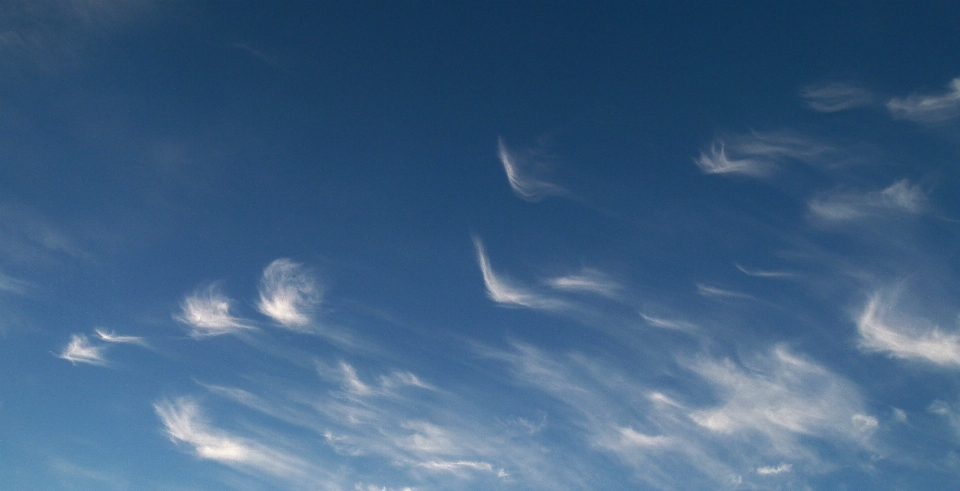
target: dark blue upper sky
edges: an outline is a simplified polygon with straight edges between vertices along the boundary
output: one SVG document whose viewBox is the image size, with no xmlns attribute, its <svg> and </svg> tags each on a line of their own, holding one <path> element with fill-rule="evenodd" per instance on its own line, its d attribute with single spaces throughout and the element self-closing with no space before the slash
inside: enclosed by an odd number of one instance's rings
<svg viewBox="0 0 960 491">
<path fill-rule="evenodd" d="M 173 1 L 14 0 L 0 6 L 0 488 L 157 490 L 728 489 L 942 489 L 960 470 L 960 264 L 956 253 L 960 230 L 960 8 L 950 4 L 795 2 L 479 2 L 253 3 Z"/>
</svg>

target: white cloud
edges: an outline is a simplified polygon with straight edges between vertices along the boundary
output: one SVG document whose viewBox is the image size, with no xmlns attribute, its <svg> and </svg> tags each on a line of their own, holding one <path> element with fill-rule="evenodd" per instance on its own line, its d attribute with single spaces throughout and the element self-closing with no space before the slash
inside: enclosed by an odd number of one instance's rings
<svg viewBox="0 0 960 491">
<path fill-rule="evenodd" d="M 663 435 L 649 435 L 638 432 L 629 427 L 618 429 L 622 437 L 621 443 L 626 446 L 653 447 L 660 447 L 668 445 L 672 442 L 671 438 Z"/>
<path fill-rule="evenodd" d="M 824 443 L 839 448 L 871 449 L 871 437 L 877 426 L 876 419 L 866 413 L 857 387 L 822 367 L 778 347 L 767 353 L 758 353 L 744 365 L 706 357 L 680 363 L 696 377 L 671 387 L 676 396 L 669 396 L 637 378 L 635 366 L 625 372 L 581 355 L 552 356 L 528 346 L 515 345 L 513 351 L 490 354 L 508 363 L 519 380 L 551 395 L 570 409 L 559 413 L 571 415 L 571 419 L 555 423 L 553 428 L 568 428 L 573 438 L 581 438 L 595 448 L 614 455 L 631 467 L 639 478 L 655 489 L 710 489 L 730 482 L 735 475 L 741 484 L 762 488 L 764 462 L 785 460 L 804 463 L 804 468 L 817 472 L 830 467 L 819 456 L 817 448 Z M 716 402 L 684 403 L 684 394 L 694 400 L 703 401 L 704 388 Z"/>
<path fill-rule="evenodd" d="M 267 446 L 254 440 L 234 436 L 224 431 L 212 427 L 203 419 L 199 405 L 193 400 L 186 398 L 179 398 L 172 401 L 161 401 L 154 404 L 155 411 L 160 418 L 170 439 L 175 443 L 183 442 L 191 446 L 199 458 L 215 461 L 242 470 L 260 472 L 287 479 L 292 478 L 302 478 L 310 467 L 302 460 L 290 454 Z"/>
<path fill-rule="evenodd" d="M 932 124 L 944 122 L 954 118 L 960 113 L 960 78 L 956 78 L 951 81 L 947 92 L 935 95 L 911 95 L 905 98 L 892 98 L 886 103 L 887 108 L 893 117 L 921 123 Z"/>
<path fill-rule="evenodd" d="M 432 460 L 431 461 L 421 462 L 416 466 L 431 470 L 453 472 L 458 472 L 465 469 L 484 472 L 495 472 L 504 473 L 503 469 L 497 469 L 491 464 L 487 462 L 477 461 L 470 461 L 460 460 L 456 461 Z"/>
<path fill-rule="evenodd" d="M 312 275 L 299 264 L 287 259 L 280 258 L 272 262 L 264 270 L 259 289 L 260 295 L 258 309 L 265 315 L 269 316 L 282 326 L 293 329 L 301 329 L 310 324 L 310 315 L 321 299 L 321 292 Z"/>
<path fill-rule="evenodd" d="M 708 150 L 701 151 L 700 156 L 694 161 L 702 171 L 708 174 L 739 174 L 751 177 L 763 177 L 769 175 L 778 167 L 784 163 L 792 161 L 813 165 L 822 165 L 836 153 L 835 149 L 801 136 L 785 132 L 773 132 L 763 133 L 755 132 L 750 134 L 715 140 Z"/>
<path fill-rule="evenodd" d="M 591 268 L 584 268 L 580 273 L 561 277 L 552 278 L 545 281 L 546 284 L 555 289 L 563 291 L 592 293 L 609 298 L 617 298 L 621 287 L 618 283 L 602 272 Z"/>
<path fill-rule="evenodd" d="M 712 385 L 722 402 L 717 407 L 692 411 L 689 416 L 699 425 L 718 434 L 756 433 L 765 437 L 775 447 L 787 453 L 793 453 L 790 449 L 798 446 L 800 437 L 840 438 L 852 441 L 860 441 L 874 425 L 868 423 L 876 420 L 864 414 L 856 386 L 817 365 L 794 355 L 782 347 L 776 347 L 770 356 L 757 357 L 745 370 L 729 361 L 701 360 L 691 363 L 689 367 Z"/>
<path fill-rule="evenodd" d="M 104 355 L 104 347 L 91 344 L 86 336 L 81 334 L 76 334 L 71 336 L 71 340 L 68 344 L 58 356 L 73 363 L 84 363 L 102 366 L 108 365 Z"/>
<path fill-rule="evenodd" d="M 927 209 L 927 196 L 918 184 L 911 184 L 909 180 L 903 179 L 882 190 L 869 192 L 843 191 L 838 191 L 822 194 L 810 200 L 808 204 L 809 209 L 815 217 L 827 221 L 844 221 L 888 214 L 892 212 L 915 215 L 921 213 Z"/>
<path fill-rule="evenodd" d="M 749 276 L 764 278 L 789 278 L 795 276 L 794 273 L 779 271 L 755 270 L 745 268 L 739 264 L 735 264 L 735 267 L 743 273 Z"/>
<path fill-rule="evenodd" d="M 822 112 L 836 112 L 858 107 L 874 104 L 875 97 L 871 92 L 863 88 L 839 82 L 809 85 L 801 91 L 801 95 L 811 109 Z"/>
<path fill-rule="evenodd" d="M 175 319 L 190 326 L 192 336 L 197 338 L 231 333 L 254 328 L 230 313 L 231 300 L 222 293 L 217 283 L 212 283 L 204 289 L 199 289 L 184 299 L 181 304 L 181 314 L 173 316 Z"/>
<path fill-rule="evenodd" d="M 776 475 L 786 473 L 790 473 L 792 470 L 792 464 L 782 463 L 776 467 L 768 466 L 760 467 L 756 469 L 757 474 L 764 475 Z"/>
<path fill-rule="evenodd" d="M 474 235 L 473 239 L 477 254 L 478 261 L 489 298 L 498 303 L 505 305 L 514 305 L 536 309 L 551 310 L 565 309 L 568 305 L 563 301 L 540 294 L 526 288 L 513 285 L 509 279 L 498 275 L 492 269 L 483 244 L 479 237 Z"/>
<path fill-rule="evenodd" d="M 6 275 L 0 270 L 0 291 L 20 295 L 24 295 L 33 285 L 26 281 Z"/>
<path fill-rule="evenodd" d="M 703 296 L 707 297 L 722 298 L 751 299 L 756 299 L 751 295 L 735 291 L 723 289 L 713 286 L 700 283 L 695 284 L 698 293 Z"/>
<path fill-rule="evenodd" d="M 761 177 L 769 174 L 771 167 L 768 163 L 761 160 L 750 158 L 732 158 L 728 157 L 725 144 L 722 140 L 718 140 L 711 144 L 709 151 L 701 151 L 700 156 L 694 161 L 704 173 L 711 174 L 740 174 L 755 177 Z"/>
<path fill-rule="evenodd" d="M 874 294 L 867 303 L 857 321 L 860 348 L 866 351 L 885 353 L 894 358 L 926 362 L 945 367 L 960 367 L 960 333 L 946 333 L 936 326 L 924 321 L 907 317 L 895 311 L 893 305 L 879 294 Z"/>
<path fill-rule="evenodd" d="M 532 152 L 519 153 L 508 148 L 502 138 L 498 138 L 498 153 L 512 189 L 517 196 L 527 201 L 534 202 L 539 201 L 550 195 L 564 195 L 568 192 L 560 186 L 538 179 L 537 175 L 542 170 L 543 164 L 534 160 L 535 156 Z"/>
<path fill-rule="evenodd" d="M 651 316 L 641 312 L 640 315 L 648 324 L 654 327 L 690 332 L 697 331 L 698 329 L 696 325 L 688 322 L 678 320 L 674 320 Z"/>
<path fill-rule="evenodd" d="M 95 331 L 98 338 L 105 342 L 127 344 L 134 344 L 146 347 L 149 346 L 142 337 L 125 335 L 118 335 L 115 333 L 105 331 L 101 329 L 96 329 Z"/>
</svg>

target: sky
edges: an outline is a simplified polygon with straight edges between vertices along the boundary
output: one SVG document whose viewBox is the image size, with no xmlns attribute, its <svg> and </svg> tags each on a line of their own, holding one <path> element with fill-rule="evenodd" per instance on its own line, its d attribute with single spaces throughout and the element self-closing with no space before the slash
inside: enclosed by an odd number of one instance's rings
<svg viewBox="0 0 960 491">
<path fill-rule="evenodd" d="M 0 488 L 20 490 L 300 490 L 339 491 L 520 490 L 941 490 L 960 479 L 960 27 L 960 7 L 948 2 L 226 2 L 187 0 L 11 0 L 0 3 Z"/>
</svg>

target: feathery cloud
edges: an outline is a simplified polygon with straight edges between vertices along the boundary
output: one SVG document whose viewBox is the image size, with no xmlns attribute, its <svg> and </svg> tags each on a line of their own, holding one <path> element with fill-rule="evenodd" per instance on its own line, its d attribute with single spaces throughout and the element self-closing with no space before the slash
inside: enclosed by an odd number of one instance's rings
<svg viewBox="0 0 960 491">
<path fill-rule="evenodd" d="M 629 373 L 582 355 L 553 356 L 527 345 L 514 345 L 514 351 L 496 351 L 490 355 L 508 363 L 520 381 L 546 392 L 571 409 L 572 418 L 562 425 L 596 448 L 616 456 L 633 469 L 638 477 L 656 489 L 709 489 L 730 481 L 732 475 L 744 485 L 762 487 L 760 479 L 778 472 L 787 473 L 794 466 L 765 468 L 763 462 L 778 461 L 804 462 L 808 469 L 824 468 L 817 449 L 821 442 L 840 447 L 868 449 L 878 421 L 866 412 L 857 386 L 837 375 L 780 347 L 756 354 L 743 365 L 707 357 L 680 362 L 680 366 L 696 376 L 687 388 L 700 392 L 706 383 L 717 402 L 699 406 L 665 395 Z M 686 382 L 671 388 L 683 394 Z"/>
<path fill-rule="evenodd" d="M 558 290 L 572 292 L 584 292 L 596 294 L 608 298 L 616 298 L 621 288 L 618 283 L 602 272 L 591 268 L 583 268 L 580 273 L 561 277 L 552 278 L 545 281 L 548 286 Z"/>
<path fill-rule="evenodd" d="M 492 269 L 483 244 L 479 237 L 473 236 L 478 261 L 489 298 L 500 304 L 521 306 L 535 309 L 552 310 L 558 310 L 567 307 L 566 303 L 560 300 L 546 296 L 525 288 L 513 285 L 509 279 L 498 275 Z"/>
<path fill-rule="evenodd" d="M 33 285 L 26 281 L 6 275 L 0 270 L 0 292 L 6 292 L 18 295 L 24 295 Z"/>
<path fill-rule="evenodd" d="M 808 201 L 808 208 L 815 217 L 828 221 L 839 221 L 852 220 L 892 213 L 910 214 L 915 215 L 921 213 L 927 209 L 927 196 L 918 184 L 911 184 L 909 180 L 903 179 L 882 190 L 869 192 L 841 191 L 822 194 Z"/>
<path fill-rule="evenodd" d="M 840 82 L 831 82 L 808 86 L 801 91 L 801 96 L 811 109 L 821 112 L 836 112 L 858 107 L 874 104 L 875 98 L 871 91 L 860 87 Z"/>
<path fill-rule="evenodd" d="M 58 356 L 73 363 L 84 363 L 101 366 L 106 366 L 107 362 L 103 355 L 104 347 L 91 344 L 86 336 L 81 334 L 76 334 L 71 336 L 71 340 Z"/>
<path fill-rule="evenodd" d="M 170 439 L 175 443 L 182 442 L 191 446 L 198 457 L 213 461 L 246 471 L 256 471 L 284 478 L 304 475 L 308 465 L 300 459 L 287 453 L 267 446 L 254 440 L 241 438 L 212 427 L 203 419 L 199 405 L 189 398 L 179 398 L 172 401 L 166 400 L 155 403 L 154 409 L 161 420 Z"/>
<path fill-rule="evenodd" d="M 723 289 L 713 286 L 701 283 L 696 283 L 695 285 L 698 293 L 702 296 L 706 297 L 721 298 L 752 299 L 756 299 L 751 295 L 735 291 Z"/>
<path fill-rule="evenodd" d="M 891 98 L 885 106 L 894 118 L 905 119 L 918 123 L 933 124 L 945 122 L 960 115 L 960 78 L 955 78 L 950 82 L 948 91 L 937 95 L 920 95 L 914 94 L 904 98 Z"/>
<path fill-rule="evenodd" d="M 274 261 L 265 268 L 259 289 L 260 297 L 258 305 L 260 312 L 272 318 L 279 324 L 284 327 L 296 330 L 301 330 L 311 322 L 310 315 L 321 299 L 321 292 L 313 277 L 303 266 L 288 259 L 282 258 Z"/>
<path fill-rule="evenodd" d="M 753 432 L 763 435 L 777 447 L 784 449 L 799 445 L 799 438 L 805 436 L 827 438 L 838 437 L 858 442 L 877 424 L 874 418 L 864 413 L 858 391 L 854 385 L 821 367 L 791 353 L 782 347 L 776 347 L 770 355 L 756 357 L 746 369 L 740 368 L 728 360 L 720 361 L 704 359 L 690 364 L 689 368 L 711 384 L 723 401 L 718 407 L 692 411 L 689 416 L 699 425 L 715 433 L 726 434 Z"/>
<path fill-rule="evenodd" d="M 693 332 L 698 330 L 697 326 L 691 323 L 683 321 L 667 319 L 659 317 L 656 317 L 640 312 L 640 317 L 651 326 L 666 329 L 676 330 L 688 332 Z"/>
<path fill-rule="evenodd" d="M 134 344 L 146 347 L 149 346 L 142 337 L 125 335 L 118 335 L 115 333 L 105 331 L 101 329 L 95 329 L 96 336 L 103 341 L 110 343 Z"/>
<path fill-rule="evenodd" d="M 702 151 L 695 162 L 705 174 L 738 174 L 758 178 L 767 176 L 784 163 L 794 161 L 812 165 L 821 165 L 836 152 L 836 149 L 801 136 L 786 132 L 754 132 L 748 135 L 742 135 L 724 139 L 717 138 L 707 150 Z"/>
<path fill-rule="evenodd" d="M 757 468 L 756 472 L 761 475 L 775 475 L 792 472 L 792 464 L 782 463 L 776 467 L 770 466 L 766 466 Z"/>
<path fill-rule="evenodd" d="M 521 153 L 508 148 L 502 138 L 498 138 L 498 153 L 511 187 L 515 194 L 522 199 L 532 202 L 537 202 L 548 196 L 568 194 L 565 189 L 557 185 L 538 179 L 537 174 L 541 171 L 543 164 L 534 160 L 535 155 L 530 152 Z"/>
<path fill-rule="evenodd" d="M 222 293 L 217 283 L 212 283 L 203 289 L 199 289 L 184 299 L 181 304 L 181 314 L 173 316 L 177 320 L 191 327 L 191 336 L 198 338 L 231 333 L 254 328 L 230 313 L 231 300 Z"/>
<path fill-rule="evenodd" d="M 909 318 L 895 311 L 889 301 L 877 293 L 870 298 L 859 317 L 857 323 L 859 338 L 858 344 L 863 351 L 885 353 L 894 358 L 931 363 L 939 366 L 956 368 L 960 366 L 960 333 L 946 333 L 936 326 L 921 320 Z"/>
<path fill-rule="evenodd" d="M 755 270 L 746 268 L 735 262 L 735 267 L 740 271 L 746 275 L 761 278 L 789 278 L 795 276 L 794 273 L 779 271 Z"/>
</svg>

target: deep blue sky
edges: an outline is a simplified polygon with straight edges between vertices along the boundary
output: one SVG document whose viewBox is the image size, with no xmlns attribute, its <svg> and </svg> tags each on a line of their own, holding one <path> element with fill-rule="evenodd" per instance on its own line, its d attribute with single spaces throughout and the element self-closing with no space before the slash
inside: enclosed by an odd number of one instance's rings
<svg viewBox="0 0 960 491">
<path fill-rule="evenodd" d="M 13 0 L 0 6 L 0 489 L 435 491 L 439 490 L 942 489 L 960 474 L 960 233 L 960 8 L 950 4 L 769 2 L 586 3 L 582 2 L 253 3 L 174 1 Z"/>
</svg>

